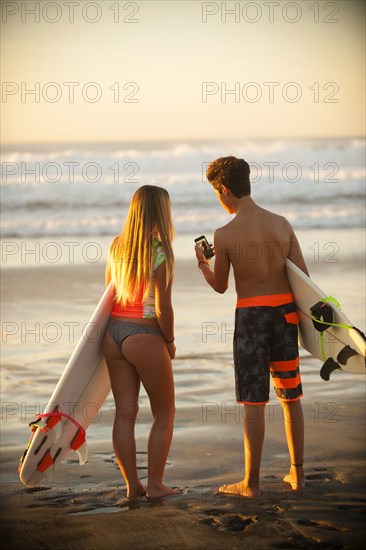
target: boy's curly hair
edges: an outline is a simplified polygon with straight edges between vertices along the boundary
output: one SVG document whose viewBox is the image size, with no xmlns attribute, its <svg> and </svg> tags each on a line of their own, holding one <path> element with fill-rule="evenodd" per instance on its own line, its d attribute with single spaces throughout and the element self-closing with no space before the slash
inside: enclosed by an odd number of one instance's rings
<svg viewBox="0 0 366 550">
<path fill-rule="evenodd" d="M 248 163 L 243 159 L 238 159 L 233 156 L 220 158 L 210 163 L 206 172 L 206 177 L 213 187 L 222 195 L 222 185 L 228 188 L 237 199 L 251 194 L 251 188 L 249 176 L 250 174 L 250 168 Z"/>
</svg>

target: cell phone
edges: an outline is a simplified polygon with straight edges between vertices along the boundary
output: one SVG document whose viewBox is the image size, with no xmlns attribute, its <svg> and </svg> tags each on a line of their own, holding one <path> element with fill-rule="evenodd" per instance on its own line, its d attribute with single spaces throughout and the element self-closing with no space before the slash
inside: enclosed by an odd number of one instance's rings
<svg viewBox="0 0 366 550">
<path fill-rule="evenodd" d="M 215 255 L 212 249 L 205 236 L 203 235 L 194 240 L 199 249 L 201 250 L 206 258 L 207 259 L 211 258 Z"/>
</svg>

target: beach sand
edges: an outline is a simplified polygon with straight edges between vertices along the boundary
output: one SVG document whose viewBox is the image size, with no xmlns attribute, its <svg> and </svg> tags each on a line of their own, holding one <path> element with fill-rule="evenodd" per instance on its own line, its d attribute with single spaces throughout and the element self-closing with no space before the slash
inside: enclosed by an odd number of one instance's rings
<svg viewBox="0 0 366 550">
<path fill-rule="evenodd" d="M 2 322 L 8 324 L 8 334 L 3 337 L 2 382 L 2 483 L 1 548 L 106 549 L 176 549 L 360 548 L 365 539 L 365 437 L 364 378 L 336 372 L 328 383 L 319 378 L 320 362 L 302 353 L 303 403 L 306 434 L 305 465 L 306 489 L 296 493 L 281 481 L 289 466 L 280 404 L 273 398 L 266 408 L 266 433 L 261 474 L 262 498 L 251 499 L 215 493 L 219 484 L 240 481 L 243 470 L 242 408 L 235 404 L 231 344 L 235 298 L 233 288 L 223 296 L 217 296 L 204 285 L 193 260 L 177 263 L 174 291 L 176 321 L 177 357 L 174 363 L 177 408 L 174 437 L 166 468 L 165 482 L 181 489 L 180 495 L 154 501 L 142 497 L 137 503 L 126 503 L 124 485 L 112 449 L 113 398 L 108 397 L 101 416 L 88 430 L 89 458 L 82 468 L 72 453 L 61 466 L 54 481 L 35 490 L 27 489 L 19 483 L 17 464 L 29 436 L 27 425 L 47 401 L 75 344 L 83 323 L 87 322 L 103 289 L 103 265 L 27 267 L 5 269 L 2 281 Z M 137 432 L 138 464 L 142 480 L 146 480 L 146 446 L 151 416 L 146 395 L 142 391 Z M 53 342 L 55 327 L 46 324 L 53 322 L 63 329 L 72 321 L 76 328 L 72 339 L 69 331 L 61 330 L 58 340 Z M 21 322 L 29 328 L 39 321 L 39 342 L 34 334 L 22 334 Z M 207 337 L 207 323 L 218 332 Z M 331 283 L 341 288 L 342 272 L 340 268 L 339 280 Z M 350 293 L 345 305 L 354 303 Z"/>
</svg>

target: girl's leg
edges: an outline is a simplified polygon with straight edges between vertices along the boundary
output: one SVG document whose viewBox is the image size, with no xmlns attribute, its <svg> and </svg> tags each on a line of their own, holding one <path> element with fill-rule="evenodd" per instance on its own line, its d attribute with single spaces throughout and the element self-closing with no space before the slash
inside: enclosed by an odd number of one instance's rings
<svg viewBox="0 0 366 550">
<path fill-rule="evenodd" d="M 138 410 L 138 399 L 140 384 L 139 378 L 135 369 L 122 355 L 122 353 L 118 346 L 107 332 L 104 339 L 103 348 L 107 363 L 111 381 L 112 391 L 115 399 L 116 409 L 113 431 L 113 444 L 116 457 L 119 467 L 127 485 L 127 497 L 132 498 L 145 492 L 145 488 L 139 480 L 136 464 L 136 446 L 134 433 L 136 417 Z"/>
<path fill-rule="evenodd" d="M 304 422 L 301 401 L 297 400 L 292 402 L 280 401 L 283 409 L 284 422 L 288 447 L 291 463 L 289 474 L 284 477 L 284 481 L 290 483 L 292 488 L 296 490 L 305 488 L 305 481 L 303 468 L 304 444 Z"/>
<path fill-rule="evenodd" d="M 149 334 L 138 334 L 125 340 L 122 347 L 123 353 L 126 358 L 135 367 L 139 377 L 143 384 L 149 397 L 154 420 L 150 433 L 148 445 L 148 482 L 147 495 L 151 497 L 159 497 L 176 492 L 163 484 L 163 474 L 172 438 L 175 408 L 174 403 L 174 385 L 171 361 L 165 342 L 161 337 Z"/>
</svg>

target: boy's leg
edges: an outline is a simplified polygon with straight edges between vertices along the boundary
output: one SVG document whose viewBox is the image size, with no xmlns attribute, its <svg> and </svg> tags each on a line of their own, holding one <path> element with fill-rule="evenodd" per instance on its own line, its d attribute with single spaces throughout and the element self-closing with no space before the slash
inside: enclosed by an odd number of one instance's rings
<svg viewBox="0 0 366 550">
<path fill-rule="evenodd" d="M 284 423 L 291 464 L 289 473 L 282 480 L 291 484 L 292 489 L 297 490 L 305 488 L 305 481 L 303 467 L 304 445 L 304 422 L 302 408 L 300 399 L 289 403 L 280 399 L 283 410 Z"/>
<path fill-rule="evenodd" d="M 220 487 L 219 492 L 235 493 L 242 496 L 253 497 L 261 495 L 259 479 L 260 468 L 265 428 L 265 420 L 264 416 L 265 404 L 269 399 L 269 387 L 270 339 L 273 323 L 271 307 L 240 307 L 236 309 L 235 317 L 234 348 L 234 358 L 237 402 L 244 404 L 244 438 L 245 472 L 244 479 L 237 483 Z"/>
<path fill-rule="evenodd" d="M 264 414 L 265 404 L 253 405 L 245 404 L 244 413 L 244 444 L 245 466 L 245 475 L 243 481 L 228 485 L 224 485 L 219 488 L 220 492 L 237 494 L 242 496 L 251 497 L 256 497 L 261 495 L 259 477 L 265 429 L 265 421 Z"/>
<path fill-rule="evenodd" d="M 276 321 L 274 325 L 271 356 L 271 375 L 276 394 L 282 405 L 287 442 L 291 461 L 290 473 L 284 477 L 284 481 L 289 482 L 294 490 L 304 488 L 303 458 L 304 454 L 304 422 L 300 398 L 303 394 L 299 364 L 298 341 L 298 320 L 294 304 L 290 303 L 277 308 Z"/>
<path fill-rule="evenodd" d="M 245 464 L 245 475 L 244 482 L 247 487 L 253 488 L 253 491 L 260 493 L 259 486 L 259 477 L 265 430 L 265 405 L 250 405 L 246 404 L 244 411 L 244 442 Z"/>
</svg>

